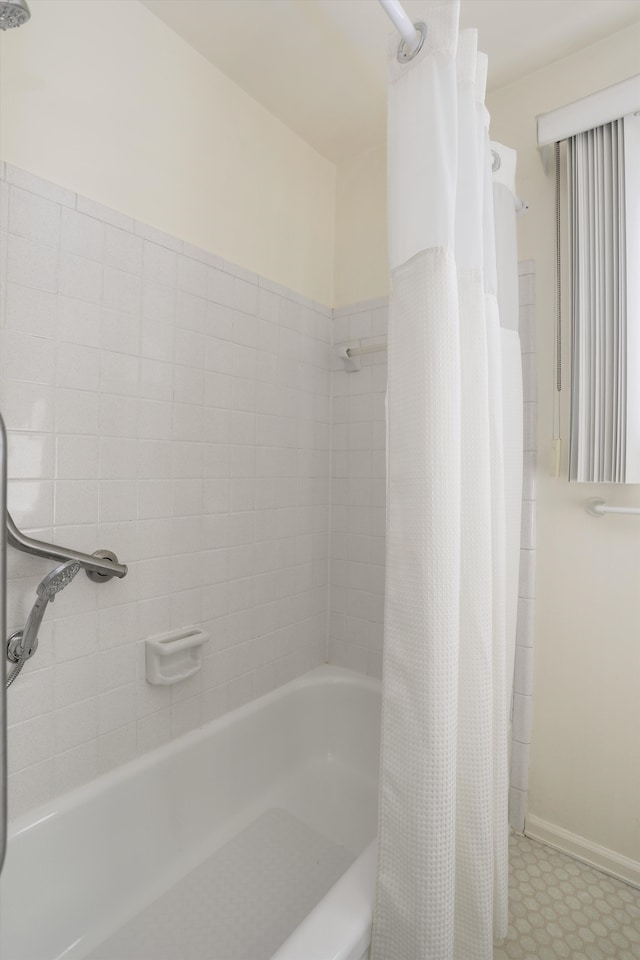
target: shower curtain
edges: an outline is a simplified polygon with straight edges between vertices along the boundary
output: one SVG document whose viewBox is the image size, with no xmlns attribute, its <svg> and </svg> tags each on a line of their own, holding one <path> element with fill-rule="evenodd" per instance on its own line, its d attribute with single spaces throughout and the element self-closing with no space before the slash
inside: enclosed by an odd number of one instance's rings
<svg viewBox="0 0 640 960">
<path fill-rule="evenodd" d="M 493 944 L 507 933 L 507 739 L 509 706 L 505 670 L 505 531 L 501 341 L 496 294 L 495 246 L 488 121 L 484 101 L 487 61 L 477 50 L 477 31 L 458 32 L 458 1 L 424 3 L 427 37 L 422 51 L 406 65 L 396 61 L 397 40 L 393 43 L 388 100 L 388 178 L 389 244 L 392 286 L 389 321 L 387 534 L 382 743 L 378 873 L 371 960 L 491 960 Z"/>
</svg>

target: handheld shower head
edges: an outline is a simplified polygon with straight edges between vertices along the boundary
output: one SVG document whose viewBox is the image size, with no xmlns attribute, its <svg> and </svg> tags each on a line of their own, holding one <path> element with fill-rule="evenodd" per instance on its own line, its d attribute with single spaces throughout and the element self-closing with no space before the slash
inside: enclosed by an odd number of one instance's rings
<svg viewBox="0 0 640 960">
<path fill-rule="evenodd" d="M 26 0 L 0 0 L 0 30 L 5 30 L 19 27 L 30 19 L 31 14 Z"/>
<path fill-rule="evenodd" d="M 55 597 L 76 575 L 82 566 L 76 561 L 68 561 L 57 566 L 43 579 L 36 589 L 37 596 L 34 604 L 28 616 L 24 629 L 17 631 L 10 636 L 8 641 L 7 652 L 8 659 L 17 664 L 7 681 L 7 687 L 13 682 L 20 671 L 24 662 L 32 656 L 38 645 L 38 634 L 48 603 L 53 601 Z"/>
<path fill-rule="evenodd" d="M 67 586 L 80 570 L 80 563 L 74 561 L 70 561 L 61 564 L 54 568 L 42 581 L 38 586 L 36 590 L 38 597 L 48 601 L 53 601 L 54 597 L 63 589 Z"/>
</svg>

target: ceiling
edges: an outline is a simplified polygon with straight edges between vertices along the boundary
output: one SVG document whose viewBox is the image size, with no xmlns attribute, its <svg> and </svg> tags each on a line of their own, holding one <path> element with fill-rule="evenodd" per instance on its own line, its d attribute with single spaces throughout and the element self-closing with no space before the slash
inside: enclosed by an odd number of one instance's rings
<svg viewBox="0 0 640 960">
<path fill-rule="evenodd" d="M 392 27 L 377 0 L 142 0 L 144 5 L 249 94 L 329 160 L 338 163 L 383 140 L 385 129 L 386 95 L 386 47 Z M 489 55 L 489 90 L 499 87 L 640 20 L 640 0 L 461 0 L 461 27 L 478 27 L 481 48 Z M 405 10 L 416 21 L 424 0 L 404 0 Z"/>
</svg>

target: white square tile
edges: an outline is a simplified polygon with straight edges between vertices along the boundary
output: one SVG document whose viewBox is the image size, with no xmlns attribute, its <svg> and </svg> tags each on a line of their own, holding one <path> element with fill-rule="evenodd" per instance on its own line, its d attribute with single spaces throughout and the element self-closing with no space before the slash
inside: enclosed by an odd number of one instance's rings
<svg viewBox="0 0 640 960">
<path fill-rule="evenodd" d="M 533 689 L 533 648 L 530 646 L 524 646 L 517 644 L 516 649 L 514 681 L 514 691 L 519 694 L 531 696 Z"/>
<path fill-rule="evenodd" d="M 138 475 L 137 458 L 138 446 L 132 438 L 116 438 L 100 437 L 100 479 L 105 480 L 133 480 Z"/>
<path fill-rule="evenodd" d="M 173 322 L 162 322 L 144 317 L 141 326 L 141 357 L 161 361 L 168 362 L 173 361 L 175 332 Z"/>
<path fill-rule="evenodd" d="M 519 277 L 519 301 L 521 305 L 532 305 L 536 303 L 535 292 L 535 274 L 526 274 Z"/>
<path fill-rule="evenodd" d="M 178 479 L 173 481 L 172 516 L 192 516 L 202 512 L 203 494 L 203 481 L 198 479 Z"/>
<path fill-rule="evenodd" d="M 173 397 L 173 366 L 170 362 L 146 357 L 140 357 L 140 396 L 148 399 L 162 401 L 171 401 Z"/>
<path fill-rule="evenodd" d="M 230 340 L 233 339 L 233 318 L 234 312 L 231 307 L 222 305 L 208 300 L 207 304 L 206 331 L 209 335 L 222 339 Z"/>
<path fill-rule="evenodd" d="M 206 337 L 206 352 L 205 365 L 207 370 L 225 374 L 233 374 L 233 366 L 234 348 L 232 343 L 212 337 Z"/>
<path fill-rule="evenodd" d="M 524 410 L 523 433 L 523 445 L 526 452 L 536 451 L 537 447 L 537 404 L 534 402 L 525 402 L 523 405 Z"/>
<path fill-rule="evenodd" d="M 200 333 L 205 333 L 207 318 L 207 301 L 203 298 L 192 295 L 179 289 L 176 298 L 176 322 L 178 326 L 187 329 Z"/>
<path fill-rule="evenodd" d="M 50 338 L 55 335 L 56 323 L 58 312 L 58 301 L 55 294 L 30 287 L 26 287 L 16 284 L 8 283 L 6 290 L 6 326 L 11 329 L 35 336 Z"/>
<path fill-rule="evenodd" d="M 56 371 L 56 384 L 61 387 L 78 390 L 97 391 L 99 387 L 100 375 L 100 354 L 98 350 L 70 343 L 62 343 L 58 345 Z"/>
<path fill-rule="evenodd" d="M 137 752 L 136 724 L 132 723 L 125 726 L 122 726 L 103 735 L 98 738 L 98 765 L 100 773 L 104 773 L 134 758 Z"/>
<path fill-rule="evenodd" d="M 234 307 L 234 278 L 222 270 L 209 266 L 207 278 L 207 299 L 221 305 L 228 307 Z"/>
<path fill-rule="evenodd" d="M 242 279 L 236 277 L 234 283 L 234 301 L 233 305 L 235 309 L 252 316 L 258 316 L 258 288 L 255 284 L 249 283 Z"/>
<path fill-rule="evenodd" d="M 46 760 L 50 757 L 53 749 L 53 733 L 51 723 L 51 714 L 38 717 L 19 723 L 12 727 L 9 733 L 11 748 L 8 753 L 7 766 L 10 774 L 36 763 Z"/>
<path fill-rule="evenodd" d="M 61 296 L 58 296 L 58 313 L 57 332 L 59 340 L 79 345 L 98 348 L 100 344 L 100 307 L 98 303 Z"/>
<path fill-rule="evenodd" d="M 170 478 L 172 474 L 172 444 L 168 442 L 142 439 L 136 446 L 137 462 L 137 478 L 150 480 L 155 479 L 160 480 Z"/>
<path fill-rule="evenodd" d="M 535 620 L 535 600 L 520 597 L 518 600 L 517 625 L 516 639 L 518 644 L 529 647 L 533 647 L 534 642 Z"/>
<path fill-rule="evenodd" d="M 172 439 L 176 441 L 201 441 L 203 436 L 203 407 L 199 405 L 174 403 L 173 410 Z"/>
<path fill-rule="evenodd" d="M 138 416 L 138 428 L 139 436 L 146 440 L 170 440 L 173 418 L 173 409 L 172 404 L 153 400 L 140 400 Z"/>
<path fill-rule="evenodd" d="M 98 521 L 98 482 L 94 480 L 58 480 L 55 486 L 54 517 L 56 525 L 65 525 L 77 523 L 94 523 Z"/>
<path fill-rule="evenodd" d="M 118 687 L 100 695 L 98 699 L 98 723 L 99 735 L 103 735 L 120 727 L 133 723 L 136 718 L 136 710 L 135 685 L 133 682 L 124 686 Z"/>
<path fill-rule="evenodd" d="M 525 827 L 525 820 L 527 805 L 527 793 L 511 787 L 509 791 L 509 823 L 513 830 L 519 832 L 523 832 Z"/>
<path fill-rule="evenodd" d="M 173 324 L 175 319 L 176 295 L 174 288 L 161 283 L 145 280 L 143 286 L 143 304 L 142 309 L 143 317 L 158 324 Z"/>
<path fill-rule="evenodd" d="M 95 696 L 97 691 L 96 664 L 95 658 L 91 655 L 58 663 L 52 668 L 53 676 L 54 706 L 56 710 Z"/>
<path fill-rule="evenodd" d="M 11 726 L 39 716 L 50 714 L 53 707 L 53 683 L 52 672 L 50 668 L 33 670 L 30 674 L 25 671 L 21 674 L 19 684 L 17 680 L 12 686 L 11 699 L 7 698 L 7 723 Z"/>
<path fill-rule="evenodd" d="M 56 755 L 54 759 L 54 789 L 56 793 L 66 792 L 79 786 L 95 778 L 98 774 L 98 747 L 96 739 L 92 739 L 69 750 Z"/>
<path fill-rule="evenodd" d="M 204 368 L 205 352 L 205 339 L 204 335 L 191 330 L 183 329 L 177 329 L 175 333 L 175 339 L 174 358 L 176 363 L 200 369 Z"/>
<path fill-rule="evenodd" d="M 137 359 L 140 349 L 140 322 L 137 316 L 103 308 L 101 312 L 100 343 L 104 350 L 127 354 Z"/>
<path fill-rule="evenodd" d="M 99 522 L 131 521 L 137 518 L 138 493 L 136 481 L 112 480 L 101 480 L 99 488 Z"/>
<path fill-rule="evenodd" d="M 135 396 L 121 396 L 106 394 L 102 394 L 100 398 L 100 431 L 103 436 L 134 438 L 138 433 L 138 402 Z"/>
<path fill-rule="evenodd" d="M 182 403 L 202 405 L 204 401 L 204 370 L 192 367 L 177 365 L 174 366 L 174 398 L 177 403 Z"/>
<path fill-rule="evenodd" d="M 6 380 L 2 383 L 1 404 L 3 416 L 7 430 L 33 431 L 38 432 L 52 432 L 54 423 L 53 410 L 53 403 L 54 393 L 52 387 L 41 384 L 33 384 L 20 381 Z"/>
<path fill-rule="evenodd" d="M 531 737 L 532 705 L 532 700 L 531 696 L 526 696 L 516 693 L 514 697 L 513 724 L 512 726 L 514 739 L 523 743 L 530 743 Z"/>
<path fill-rule="evenodd" d="M 527 549 L 535 549 L 536 545 L 536 506 L 535 501 L 524 500 L 522 504 L 521 523 L 521 547 Z"/>
<path fill-rule="evenodd" d="M 166 479 L 159 480 L 151 479 L 138 481 L 138 515 L 140 519 L 149 519 L 170 516 L 172 512 L 173 496 L 173 481 Z"/>
<path fill-rule="evenodd" d="M 103 222 L 73 210 L 63 208 L 61 227 L 61 249 L 72 254 L 91 260 L 102 262 L 104 255 L 105 226 Z"/>
<path fill-rule="evenodd" d="M 535 401 L 537 397 L 536 368 L 536 355 L 532 353 L 522 355 L 523 393 L 523 401 Z"/>
<path fill-rule="evenodd" d="M 137 396 L 138 390 L 138 373 L 139 363 L 137 357 L 108 351 L 102 351 L 101 359 L 100 387 L 103 392 L 131 397 Z"/>
<path fill-rule="evenodd" d="M 201 721 L 201 697 L 199 695 L 172 705 L 171 710 L 171 736 L 174 738 L 183 735 L 198 726 Z"/>
<path fill-rule="evenodd" d="M 7 257 L 7 270 L 6 277 L 8 281 L 50 292 L 56 292 L 58 279 L 58 257 L 57 248 L 40 243 L 24 238 L 10 235 L 8 240 Z"/>
<path fill-rule="evenodd" d="M 535 501 L 536 497 L 537 473 L 537 457 L 535 451 L 525 451 L 524 455 L 523 474 L 523 500 L 528 500 Z"/>
<path fill-rule="evenodd" d="M 172 287 L 176 286 L 177 278 L 178 260 L 175 252 L 157 244 L 147 240 L 144 245 L 143 268 L 143 275 L 146 280 Z"/>
<path fill-rule="evenodd" d="M 53 762 L 49 759 L 12 774 L 8 778 L 8 811 L 10 819 L 18 817 L 35 807 L 48 801 L 52 794 Z"/>
<path fill-rule="evenodd" d="M 96 698 L 90 698 L 53 711 L 53 730 L 56 752 L 61 753 L 87 741 L 95 739 L 97 735 L 98 724 L 97 703 Z"/>
<path fill-rule="evenodd" d="M 56 478 L 61 479 L 97 479 L 99 472 L 99 445 L 97 437 L 87 437 L 57 436 L 56 441 Z"/>
<path fill-rule="evenodd" d="M 142 275 L 143 257 L 143 247 L 144 241 L 130 232 L 113 226 L 106 226 L 105 231 L 104 258 L 105 265 L 138 276 Z"/>
<path fill-rule="evenodd" d="M 94 610 L 65 617 L 55 620 L 53 641 L 55 662 L 59 663 L 79 657 L 84 657 L 96 651 L 97 647 L 97 612 Z"/>
<path fill-rule="evenodd" d="M 155 749 L 171 739 L 171 708 L 166 708 L 141 718 L 137 722 L 137 746 L 139 754 Z"/>
<path fill-rule="evenodd" d="M 131 273 L 105 266 L 103 278 L 103 289 L 102 300 L 105 307 L 125 313 L 138 314 L 142 306 L 142 282 L 139 277 Z"/>
<path fill-rule="evenodd" d="M 101 650 L 131 643 L 138 639 L 138 616 L 137 605 L 133 603 L 101 609 L 98 616 L 98 641 Z"/>
<path fill-rule="evenodd" d="M 180 290 L 199 298 L 206 298 L 207 294 L 207 266 L 203 263 L 190 257 L 181 254 L 178 259 L 177 281 L 179 290 Z"/>
<path fill-rule="evenodd" d="M 8 230 L 12 234 L 53 246 L 57 245 L 60 235 L 60 225 L 61 209 L 58 204 L 14 186 L 9 190 L 9 207 Z"/>
</svg>

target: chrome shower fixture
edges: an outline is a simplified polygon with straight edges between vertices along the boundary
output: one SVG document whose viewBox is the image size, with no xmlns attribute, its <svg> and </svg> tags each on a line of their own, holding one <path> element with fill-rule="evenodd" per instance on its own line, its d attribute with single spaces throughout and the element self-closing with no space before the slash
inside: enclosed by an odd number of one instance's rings
<svg viewBox="0 0 640 960">
<path fill-rule="evenodd" d="M 23 630 L 16 631 L 7 640 L 7 658 L 16 665 L 7 679 L 6 687 L 10 686 L 19 674 L 24 664 L 36 651 L 38 644 L 38 632 L 48 603 L 54 601 L 56 595 L 67 586 L 80 570 L 81 566 L 78 561 L 70 561 L 61 564 L 54 568 L 42 581 L 37 588 L 37 598 L 30 612 Z"/>
<path fill-rule="evenodd" d="M 26 0 L 0 0 L 0 30 L 5 30 L 19 27 L 30 19 L 31 14 Z"/>
</svg>

